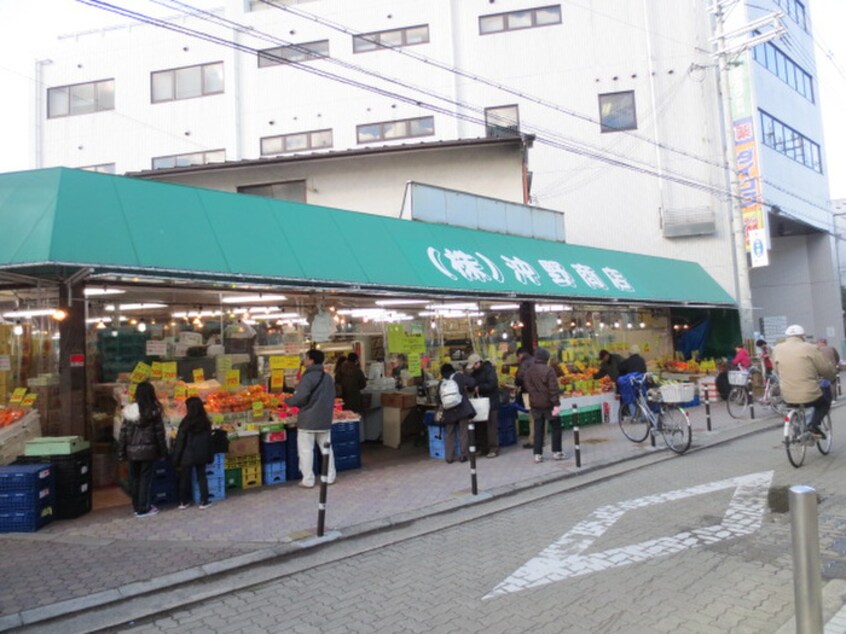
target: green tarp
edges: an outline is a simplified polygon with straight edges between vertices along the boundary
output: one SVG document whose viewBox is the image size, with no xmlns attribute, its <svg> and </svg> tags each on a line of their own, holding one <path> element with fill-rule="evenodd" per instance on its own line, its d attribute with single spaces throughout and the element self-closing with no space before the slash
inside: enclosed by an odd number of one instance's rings
<svg viewBox="0 0 846 634">
<path fill-rule="evenodd" d="M 696 263 L 391 218 L 303 204 L 61 168 L 0 174 L 0 269 L 32 271 L 57 265 L 93 267 L 96 272 L 135 272 L 167 277 L 188 277 L 331 288 L 389 290 L 450 295 L 480 295 L 496 297 L 607 300 L 676 304 L 733 305 L 733 299 Z"/>
</svg>

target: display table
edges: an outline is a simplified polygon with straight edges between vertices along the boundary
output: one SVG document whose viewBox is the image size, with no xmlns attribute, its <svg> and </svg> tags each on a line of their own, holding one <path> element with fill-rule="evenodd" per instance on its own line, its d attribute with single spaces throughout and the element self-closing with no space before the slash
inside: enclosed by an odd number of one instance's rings
<svg viewBox="0 0 846 634">
<path fill-rule="evenodd" d="M 564 410 L 571 410 L 575 404 L 579 409 L 589 406 L 601 405 L 602 409 L 602 416 L 603 422 L 608 422 L 615 423 L 618 419 L 619 402 L 614 392 L 609 392 L 596 395 L 589 395 L 574 397 L 566 397 L 562 395 L 560 398 L 560 405 L 562 414 Z"/>
</svg>

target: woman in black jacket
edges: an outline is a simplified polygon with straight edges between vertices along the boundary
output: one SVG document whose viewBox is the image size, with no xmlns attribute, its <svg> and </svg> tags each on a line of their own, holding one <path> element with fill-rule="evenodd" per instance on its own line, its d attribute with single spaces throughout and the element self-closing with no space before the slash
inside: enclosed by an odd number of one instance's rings
<svg viewBox="0 0 846 634">
<path fill-rule="evenodd" d="M 118 445 L 118 457 L 120 461 L 129 460 L 129 486 L 136 517 L 145 517 L 157 514 L 159 510 L 151 504 L 151 488 L 153 468 L 156 460 L 168 456 L 162 414 L 162 407 L 156 396 L 154 387 L 147 380 L 137 385 L 134 403 L 123 409 L 123 418 Z"/>
<path fill-rule="evenodd" d="M 173 461 L 178 470 L 179 478 L 179 510 L 190 507 L 192 495 L 192 469 L 196 474 L 200 495 L 200 509 L 206 509 L 210 507 L 206 466 L 212 456 L 211 437 L 211 423 L 207 415 L 202 402 L 198 397 L 191 397 L 186 400 L 187 413 L 180 424 L 174 446 Z"/>
<path fill-rule="evenodd" d="M 463 372 L 456 372 L 452 364 L 443 364 L 441 368 L 442 381 L 453 380 L 457 383 L 461 396 L 461 402 L 453 408 L 443 410 L 442 422 L 446 428 L 445 447 L 446 462 L 451 464 L 454 460 L 456 439 L 456 431 L 459 431 L 460 451 L 460 462 L 468 461 L 469 445 L 469 419 L 476 415 L 467 395 L 476 388 L 476 383 L 472 376 Z M 441 386 L 439 385 L 438 396 L 439 405 L 441 402 Z"/>
</svg>

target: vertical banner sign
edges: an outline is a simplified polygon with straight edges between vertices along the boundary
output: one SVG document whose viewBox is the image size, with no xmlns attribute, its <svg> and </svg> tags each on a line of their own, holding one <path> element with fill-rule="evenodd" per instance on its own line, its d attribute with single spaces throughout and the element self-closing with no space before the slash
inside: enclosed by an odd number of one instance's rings
<svg viewBox="0 0 846 634">
<path fill-rule="evenodd" d="M 748 231 L 748 239 L 750 246 L 751 264 L 752 268 L 765 266 L 769 265 L 768 252 L 766 248 L 766 231 L 762 228 Z"/>
<path fill-rule="evenodd" d="M 760 229 L 767 229 L 766 216 L 762 203 L 762 196 L 760 170 L 755 133 L 748 62 L 744 60 L 740 65 L 729 67 L 728 71 L 735 158 L 737 172 L 735 176 L 738 182 L 738 193 L 741 198 L 741 214 L 744 230 L 746 251 L 751 253 L 752 247 L 748 232 Z M 769 248 L 765 237 L 764 246 Z"/>
</svg>

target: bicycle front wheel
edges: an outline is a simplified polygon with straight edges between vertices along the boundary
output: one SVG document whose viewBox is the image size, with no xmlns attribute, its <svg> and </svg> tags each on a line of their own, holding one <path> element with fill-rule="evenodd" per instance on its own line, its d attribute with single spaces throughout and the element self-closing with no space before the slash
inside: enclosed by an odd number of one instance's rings
<svg viewBox="0 0 846 634">
<path fill-rule="evenodd" d="M 806 451 L 806 447 L 803 436 L 804 421 L 802 415 L 795 411 L 793 411 L 786 420 L 784 426 L 784 442 L 789 462 L 796 468 L 801 467 L 804 461 Z"/>
<path fill-rule="evenodd" d="M 823 455 L 827 455 L 830 451 L 832 446 L 832 426 L 830 416 L 827 414 L 820 423 L 820 429 L 825 435 L 825 439 L 817 440 L 816 444 L 818 449 Z"/>
<path fill-rule="evenodd" d="M 729 415 L 736 419 L 744 417 L 749 405 L 748 393 L 745 387 L 739 386 L 734 386 L 730 391 L 727 403 L 727 407 Z"/>
<path fill-rule="evenodd" d="M 692 439 L 691 427 L 688 415 L 680 408 L 673 407 L 664 410 L 660 415 L 660 427 L 662 435 L 667 446 L 674 452 L 680 455 L 684 453 L 689 449 Z"/>
<path fill-rule="evenodd" d="M 628 404 L 621 404 L 619 411 L 619 425 L 624 435 L 630 440 L 634 442 L 642 442 L 647 438 L 649 431 L 649 424 L 644 415 L 641 413 L 637 403 L 632 403 Z"/>
</svg>

